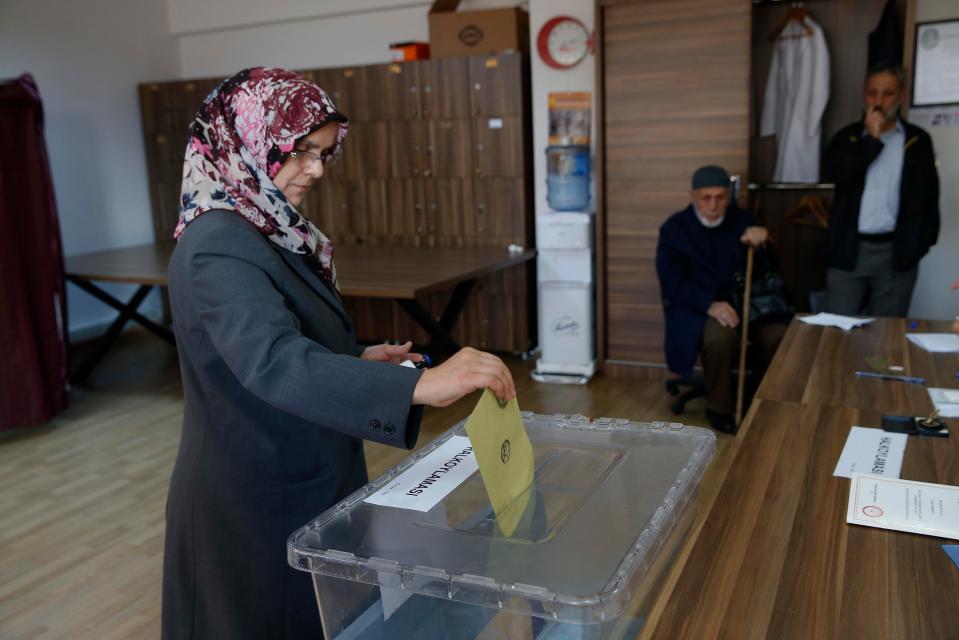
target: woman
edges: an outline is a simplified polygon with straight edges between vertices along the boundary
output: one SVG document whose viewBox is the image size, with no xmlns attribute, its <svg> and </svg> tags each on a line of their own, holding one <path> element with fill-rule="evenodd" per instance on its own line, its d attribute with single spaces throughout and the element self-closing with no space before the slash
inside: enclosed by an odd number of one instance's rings
<svg viewBox="0 0 959 640">
<path fill-rule="evenodd" d="M 169 266 L 169 290 L 184 389 L 184 425 L 168 501 L 163 588 L 163 638 L 322 638 L 310 577 L 287 566 L 284 542 L 292 531 L 367 482 L 361 438 L 409 448 L 416 442 L 423 405 L 443 406 L 486 386 L 505 399 L 516 395 L 509 371 L 496 356 L 464 348 L 437 368 L 423 371 L 395 364 L 422 356 L 409 353 L 411 343 L 361 348 L 338 294 L 331 242 L 295 209 L 324 169 L 341 151 L 348 124 L 321 89 L 288 70 L 254 68 L 227 79 L 207 97 L 194 119 L 186 154 L 176 248 Z"/>
</svg>

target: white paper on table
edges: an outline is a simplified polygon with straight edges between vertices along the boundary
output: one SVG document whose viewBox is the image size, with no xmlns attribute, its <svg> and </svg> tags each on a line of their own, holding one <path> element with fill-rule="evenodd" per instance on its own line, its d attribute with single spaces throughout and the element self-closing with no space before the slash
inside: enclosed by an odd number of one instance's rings
<svg viewBox="0 0 959 640">
<path fill-rule="evenodd" d="M 934 352 L 959 352 L 959 335 L 951 333 L 907 333 L 906 337 L 915 344 L 927 351 Z"/>
<path fill-rule="evenodd" d="M 853 328 L 873 322 L 875 318 L 862 318 L 846 316 L 828 313 L 818 313 L 814 315 L 799 317 L 799 320 L 808 324 L 823 326 L 833 326 L 847 331 Z"/>
<path fill-rule="evenodd" d="M 887 432 L 880 429 L 853 426 L 850 431 L 833 476 L 850 478 L 856 473 L 898 478 L 900 474 L 905 449 L 908 439 L 908 434 Z"/>
<path fill-rule="evenodd" d="M 940 388 L 928 388 L 928 392 L 935 407 L 939 412 L 942 417 L 953 418 L 959 418 L 959 390 Z"/>
<path fill-rule="evenodd" d="M 851 481 L 847 513 L 847 523 L 954 539 L 959 539 L 959 487 L 857 474 L 853 474 Z"/>
</svg>

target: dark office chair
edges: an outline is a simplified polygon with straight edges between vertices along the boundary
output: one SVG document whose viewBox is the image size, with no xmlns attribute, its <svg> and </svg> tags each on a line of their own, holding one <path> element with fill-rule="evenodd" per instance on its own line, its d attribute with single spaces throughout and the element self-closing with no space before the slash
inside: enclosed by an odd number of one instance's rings
<svg viewBox="0 0 959 640">
<path fill-rule="evenodd" d="M 683 413 L 685 408 L 685 404 L 691 400 L 705 395 L 705 382 L 701 373 L 695 372 L 687 376 L 680 376 L 665 381 L 665 388 L 670 395 L 676 398 L 670 405 L 670 409 L 674 414 L 679 415 Z M 680 387 L 689 387 L 686 391 L 681 391 Z"/>
</svg>

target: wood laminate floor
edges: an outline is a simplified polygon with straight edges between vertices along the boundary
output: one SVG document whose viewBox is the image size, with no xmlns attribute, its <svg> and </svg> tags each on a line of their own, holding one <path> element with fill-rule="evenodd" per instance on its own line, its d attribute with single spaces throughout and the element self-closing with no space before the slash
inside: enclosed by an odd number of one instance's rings
<svg viewBox="0 0 959 640">
<path fill-rule="evenodd" d="M 182 400 L 175 350 L 145 333 L 132 333 L 123 337 L 90 378 L 90 386 L 76 389 L 71 407 L 45 426 L 0 435 L 0 636 L 3 640 L 69 638 L 105 640 L 127 638 L 158 638 L 165 500 L 169 478 L 179 441 Z M 534 363 L 508 358 L 517 384 L 521 409 L 549 414 L 564 413 L 705 424 L 702 399 L 692 402 L 684 416 L 672 416 L 661 381 L 597 378 L 585 387 L 535 384 L 527 375 Z M 425 443 L 467 415 L 477 399 L 475 394 L 448 408 L 427 410 L 419 444 Z M 366 449 L 371 477 L 382 473 L 408 454 L 404 451 L 368 443 Z M 717 462 L 729 457 L 734 439 L 720 434 Z M 703 487 L 715 485 L 707 478 Z"/>
</svg>

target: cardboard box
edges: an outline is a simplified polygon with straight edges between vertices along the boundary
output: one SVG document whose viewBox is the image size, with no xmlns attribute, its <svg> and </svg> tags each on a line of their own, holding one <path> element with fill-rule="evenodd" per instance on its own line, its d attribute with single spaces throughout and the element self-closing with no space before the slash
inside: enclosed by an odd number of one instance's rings
<svg viewBox="0 0 959 640">
<path fill-rule="evenodd" d="M 437 58 L 478 55 L 506 50 L 529 51 L 529 13 L 517 7 L 476 11 L 456 12 L 460 0 L 435 0 L 429 12 L 429 28 L 431 56 Z"/>
</svg>

